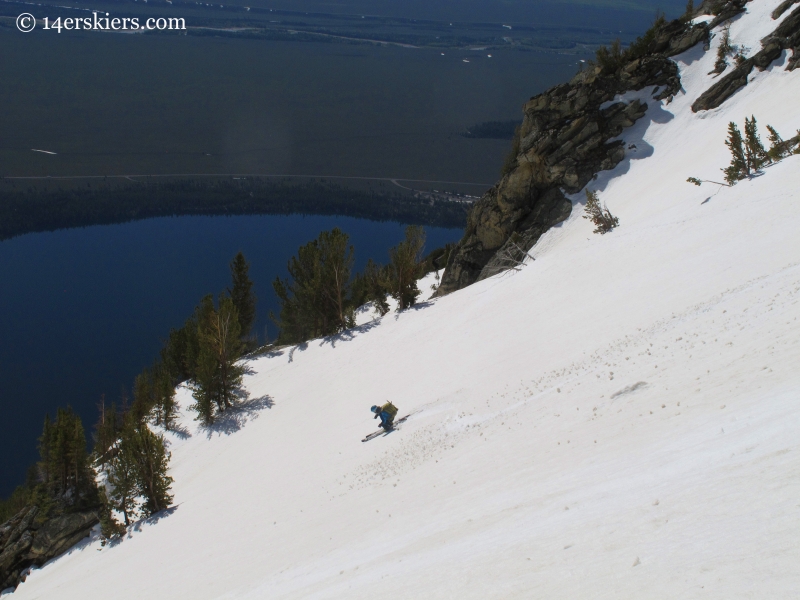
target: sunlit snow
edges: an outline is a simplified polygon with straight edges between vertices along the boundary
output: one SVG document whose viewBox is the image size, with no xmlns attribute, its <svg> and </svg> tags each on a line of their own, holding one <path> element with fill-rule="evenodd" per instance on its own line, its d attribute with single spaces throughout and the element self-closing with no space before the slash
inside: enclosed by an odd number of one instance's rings
<svg viewBox="0 0 800 600">
<path fill-rule="evenodd" d="M 728 121 L 756 115 L 766 142 L 767 123 L 789 138 L 800 128 L 800 74 L 785 71 L 779 61 L 717 109 L 694 115 L 689 106 L 710 84 L 715 55 L 698 46 L 678 58 L 684 91 L 668 104 L 647 98 L 649 112 L 621 137 L 637 147 L 625 161 L 590 184 L 621 222 L 619 228 L 601 237 L 582 216 L 582 195 L 575 195 L 572 217 L 540 239 L 527 266 L 376 320 L 365 313 L 354 330 L 248 361 L 247 402 L 207 432 L 191 419 L 189 390 L 178 389 L 186 435 L 170 434 L 175 506 L 167 515 L 138 524 L 121 544 L 103 547 L 91 539 L 31 575 L 14 594 L 14 599 L 159 598 L 181 599 L 248 598 L 573 598 L 791 598 L 800 595 L 800 237 L 800 156 L 796 155 L 731 188 L 686 183 L 687 176 L 718 180 L 730 157 L 724 143 Z M 755 46 L 745 32 L 768 33 L 775 25 L 768 15 L 779 2 L 755 0 L 731 28 L 733 39 Z M 368 407 L 390 400 L 411 418 L 399 430 L 363 444 L 360 439 L 377 428 Z M 420 286 L 430 295 L 431 278 Z"/>
</svg>

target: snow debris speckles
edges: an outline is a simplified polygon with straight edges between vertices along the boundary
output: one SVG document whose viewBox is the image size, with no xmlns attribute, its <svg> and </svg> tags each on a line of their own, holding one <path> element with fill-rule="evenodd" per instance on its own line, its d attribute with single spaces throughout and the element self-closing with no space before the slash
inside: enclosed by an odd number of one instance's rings
<svg viewBox="0 0 800 600">
<path fill-rule="evenodd" d="M 797 586 L 796 456 L 780 451 L 797 446 L 800 337 L 797 318 L 800 296 L 800 157 L 794 155 L 706 201 L 709 191 L 685 184 L 686 176 L 710 177 L 731 160 L 724 144 L 727 123 L 753 115 L 788 138 L 800 125 L 800 113 L 789 109 L 800 95 L 800 71 L 765 70 L 716 110 L 694 115 L 688 107 L 710 84 L 715 55 L 699 46 L 676 58 L 685 90 L 668 105 L 648 99 L 648 114 L 620 136 L 627 144 L 643 140 L 654 149 L 651 158 L 624 161 L 592 182 L 624 225 L 587 245 L 587 225 L 577 210 L 537 242 L 537 266 L 508 278 L 492 277 L 416 310 L 389 314 L 345 343 L 308 342 L 290 365 L 288 353 L 250 360 L 243 384 L 252 398 L 275 397 L 275 406 L 231 435 L 179 437 L 168 431 L 177 511 L 115 547 L 99 552 L 72 552 L 32 572 L 13 598 L 94 599 L 113 586 L 118 600 L 150 595 L 173 598 L 373 598 L 379 582 L 381 598 L 488 597 L 502 589 L 505 598 L 590 597 L 612 575 L 615 597 L 686 597 L 685 581 L 703 581 L 713 569 L 716 598 L 735 598 L 758 582 L 758 597 L 779 598 Z M 360 439 L 375 426 L 365 408 L 386 395 L 410 418 L 400 430 L 362 445 Z M 779 0 L 759 0 L 734 22 L 734 43 L 745 43 L 763 29 Z M 181 385 L 175 399 L 184 410 L 179 424 L 194 435 L 190 390 Z M 684 419 L 638 417 L 680 401 Z M 578 542 L 559 563 L 552 554 L 569 540 Z M 667 490 L 669 510 L 648 506 Z M 632 553 L 648 572 L 626 570 Z M 470 577 L 441 577 L 456 566 Z M 627 386 L 646 381 L 649 385 L 620 394 Z M 557 450 L 575 437 L 568 453 Z"/>
</svg>

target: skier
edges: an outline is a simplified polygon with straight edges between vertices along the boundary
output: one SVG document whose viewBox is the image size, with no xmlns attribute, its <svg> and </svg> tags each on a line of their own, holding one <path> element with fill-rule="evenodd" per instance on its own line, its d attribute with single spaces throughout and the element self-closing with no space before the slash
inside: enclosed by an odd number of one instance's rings
<svg viewBox="0 0 800 600">
<path fill-rule="evenodd" d="M 376 414 L 374 418 L 381 417 L 381 427 L 387 432 L 391 430 L 393 426 L 393 422 L 399 410 L 390 402 L 388 402 L 382 406 L 372 406 L 371 411 Z"/>
</svg>

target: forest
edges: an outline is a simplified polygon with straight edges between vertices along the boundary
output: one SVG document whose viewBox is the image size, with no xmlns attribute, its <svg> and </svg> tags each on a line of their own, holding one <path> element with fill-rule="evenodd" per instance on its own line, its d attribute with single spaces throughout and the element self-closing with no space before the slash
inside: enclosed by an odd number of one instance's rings
<svg viewBox="0 0 800 600">
<path fill-rule="evenodd" d="M 465 226 L 468 204 L 417 198 L 401 193 L 387 193 L 353 189 L 323 180 L 315 180 L 299 183 L 283 179 L 249 178 L 222 178 L 157 181 L 145 179 L 120 185 L 103 180 L 98 183 L 87 183 L 85 187 L 53 188 L 44 184 L 34 185 L 6 182 L 0 190 L 0 241 L 28 233 L 95 225 L 120 223 L 149 218 L 186 215 L 207 215 L 211 216 L 265 214 L 285 215 L 296 214 L 334 215 L 439 227 L 459 228 Z"/>
</svg>

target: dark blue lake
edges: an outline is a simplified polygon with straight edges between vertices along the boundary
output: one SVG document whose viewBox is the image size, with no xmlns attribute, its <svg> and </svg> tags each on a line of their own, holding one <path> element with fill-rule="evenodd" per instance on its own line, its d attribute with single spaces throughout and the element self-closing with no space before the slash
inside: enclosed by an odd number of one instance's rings
<svg viewBox="0 0 800 600">
<path fill-rule="evenodd" d="M 267 314 L 279 309 L 271 285 L 276 276 L 287 277 L 286 264 L 298 247 L 335 226 L 348 233 L 355 250 L 357 271 L 371 258 L 384 264 L 388 259 L 387 250 L 402 239 L 405 226 L 395 223 L 377 222 L 341 217 L 303 216 L 244 216 L 240 217 L 179 217 L 27 235 L 0 243 L 0 381 L 0 496 L 5 496 L 24 479 L 26 468 L 38 458 L 37 441 L 45 414 L 69 404 L 82 416 L 88 437 L 97 414 L 96 406 L 104 393 L 107 402 L 118 401 L 124 389 L 129 390 L 135 375 L 153 362 L 170 328 L 181 326 L 203 295 L 222 291 L 230 284 L 229 262 L 240 249 L 251 264 L 250 274 L 258 299 L 258 320 L 256 329 L 261 339 L 278 333 Z M 428 251 L 459 239 L 463 231 L 457 229 L 426 228 Z"/>
</svg>

